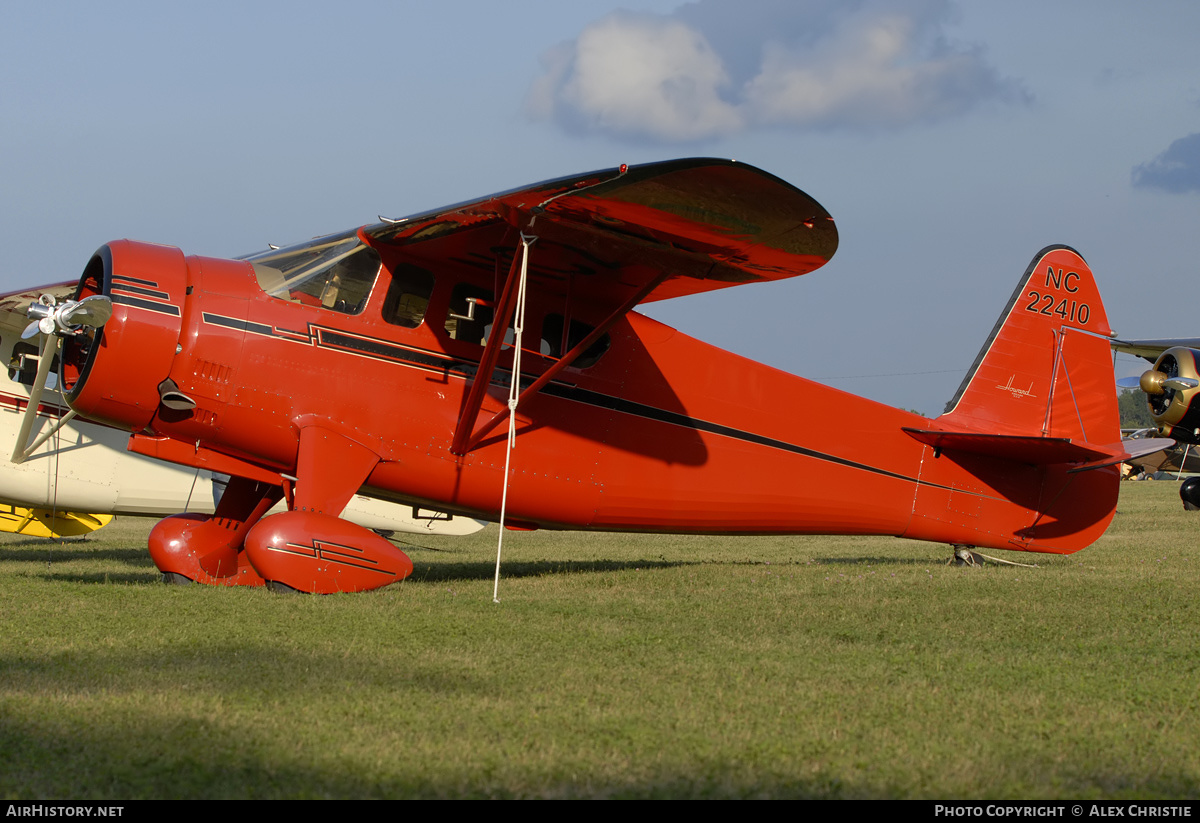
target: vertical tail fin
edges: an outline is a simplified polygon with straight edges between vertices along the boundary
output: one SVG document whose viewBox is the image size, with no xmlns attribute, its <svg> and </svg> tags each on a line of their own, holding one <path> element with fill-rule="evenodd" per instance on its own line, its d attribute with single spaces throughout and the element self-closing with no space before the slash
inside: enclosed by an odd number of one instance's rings
<svg viewBox="0 0 1200 823">
<path fill-rule="evenodd" d="M 939 423 L 949 429 L 963 429 L 1022 437 L 1067 438 L 1076 443 L 1115 444 L 1120 440 L 1118 408 L 1109 342 L 1111 331 L 1091 269 L 1076 251 L 1066 246 L 1049 246 L 1035 256 L 975 362 Z"/>
<path fill-rule="evenodd" d="M 1117 397 L 1108 338 L 1111 332 L 1092 273 L 1078 252 L 1064 246 L 1051 246 L 1036 255 L 948 409 L 929 429 L 904 431 L 927 446 L 907 536 L 950 543 L 1065 554 L 1088 546 L 1105 530 L 1115 511 L 1119 479 L 1114 464 L 1128 456 L 1120 441 Z"/>
</svg>

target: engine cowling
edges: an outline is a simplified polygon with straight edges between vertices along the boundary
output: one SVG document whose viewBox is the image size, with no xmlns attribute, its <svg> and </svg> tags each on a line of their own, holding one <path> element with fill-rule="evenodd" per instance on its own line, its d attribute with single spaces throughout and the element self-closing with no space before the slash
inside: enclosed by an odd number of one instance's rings
<svg viewBox="0 0 1200 823">
<path fill-rule="evenodd" d="M 181 251 L 175 248 L 123 240 L 101 246 L 86 267 L 76 294 L 79 300 L 96 294 L 109 297 L 113 305 L 112 315 L 103 326 L 66 339 L 63 358 L 66 399 L 73 409 L 95 421 L 126 430 L 138 431 L 149 425 L 161 402 L 159 386 L 167 377 L 180 340 L 181 309 L 188 284 L 187 264 Z"/>
<path fill-rule="evenodd" d="M 1163 352 L 1156 361 L 1153 368 L 1142 374 L 1139 385 L 1147 395 L 1149 410 L 1160 434 L 1174 439 L 1178 442 L 1195 444 L 1200 442 L 1200 351 L 1189 348 L 1175 347 Z"/>
</svg>

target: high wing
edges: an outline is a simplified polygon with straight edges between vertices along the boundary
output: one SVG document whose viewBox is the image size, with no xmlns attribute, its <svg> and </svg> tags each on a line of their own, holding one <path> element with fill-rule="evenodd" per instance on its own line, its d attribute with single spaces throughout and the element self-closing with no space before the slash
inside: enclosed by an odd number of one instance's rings
<svg viewBox="0 0 1200 823">
<path fill-rule="evenodd" d="M 38 300 L 41 295 L 50 294 L 57 301 L 72 298 L 78 286 L 78 280 L 73 280 L 0 295 L 0 324 L 7 328 L 23 329 L 29 322 L 25 315 L 25 311 L 29 304 Z"/>
<path fill-rule="evenodd" d="M 374 246 L 402 247 L 407 256 L 426 259 L 433 267 L 449 258 L 492 273 L 498 255 L 512 257 L 521 231 L 538 236 L 536 253 L 531 256 L 529 273 L 543 294 L 567 294 L 609 306 L 623 303 L 665 274 L 666 278 L 639 301 L 648 302 L 750 282 L 771 281 L 808 273 L 826 263 L 837 249 L 837 233 L 832 218 L 814 199 L 781 179 L 746 164 L 717 159 L 685 159 L 611 169 L 556 179 L 396 220 L 363 227 L 364 239 Z"/>
<path fill-rule="evenodd" d="M 1173 339 L 1112 340 L 1112 346 L 1115 350 L 1135 355 L 1153 362 L 1167 349 L 1177 347 L 1200 349 L 1200 338 L 1179 338 Z"/>
</svg>

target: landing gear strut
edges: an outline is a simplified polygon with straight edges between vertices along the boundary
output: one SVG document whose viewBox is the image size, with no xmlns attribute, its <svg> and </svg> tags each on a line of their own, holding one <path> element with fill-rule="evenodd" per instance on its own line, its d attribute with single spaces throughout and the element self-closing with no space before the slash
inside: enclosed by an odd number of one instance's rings
<svg viewBox="0 0 1200 823">
<path fill-rule="evenodd" d="M 984 565 L 986 559 L 985 556 L 971 550 L 972 547 L 964 545 L 954 545 L 952 556 L 946 565 L 977 567 Z"/>
<path fill-rule="evenodd" d="M 990 563 L 1028 568 L 1036 568 L 1036 564 L 1025 564 L 981 554 L 973 550 L 974 547 L 962 544 L 952 545 L 953 553 L 947 565 L 974 567 L 982 567 L 986 563 Z"/>
</svg>

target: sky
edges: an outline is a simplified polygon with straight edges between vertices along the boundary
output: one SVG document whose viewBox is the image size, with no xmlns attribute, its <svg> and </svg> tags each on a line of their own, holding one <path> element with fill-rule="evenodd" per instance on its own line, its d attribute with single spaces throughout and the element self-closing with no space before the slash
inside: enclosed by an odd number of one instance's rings
<svg viewBox="0 0 1200 823">
<path fill-rule="evenodd" d="M 865 397 L 936 416 L 955 390 L 1034 254 L 1049 244 L 1076 247 L 1095 272 L 1112 326 L 1124 337 L 1200 336 L 1200 321 L 1189 317 L 1200 253 L 1200 5 L 1192 2 L 950 2 L 946 0 L 720 0 L 563 3 L 552 0 L 397 2 L 30 3 L 0 0 L 0 290 L 75 279 L 97 247 L 122 236 L 178 246 L 188 254 L 230 257 L 539 181 L 605 167 L 692 156 L 730 157 L 765 169 L 816 197 L 837 220 L 841 246 L 830 264 L 806 276 L 652 304 L 646 313 L 708 343 Z M 1117 375 L 1140 373 L 1145 363 L 1121 355 Z"/>
</svg>

